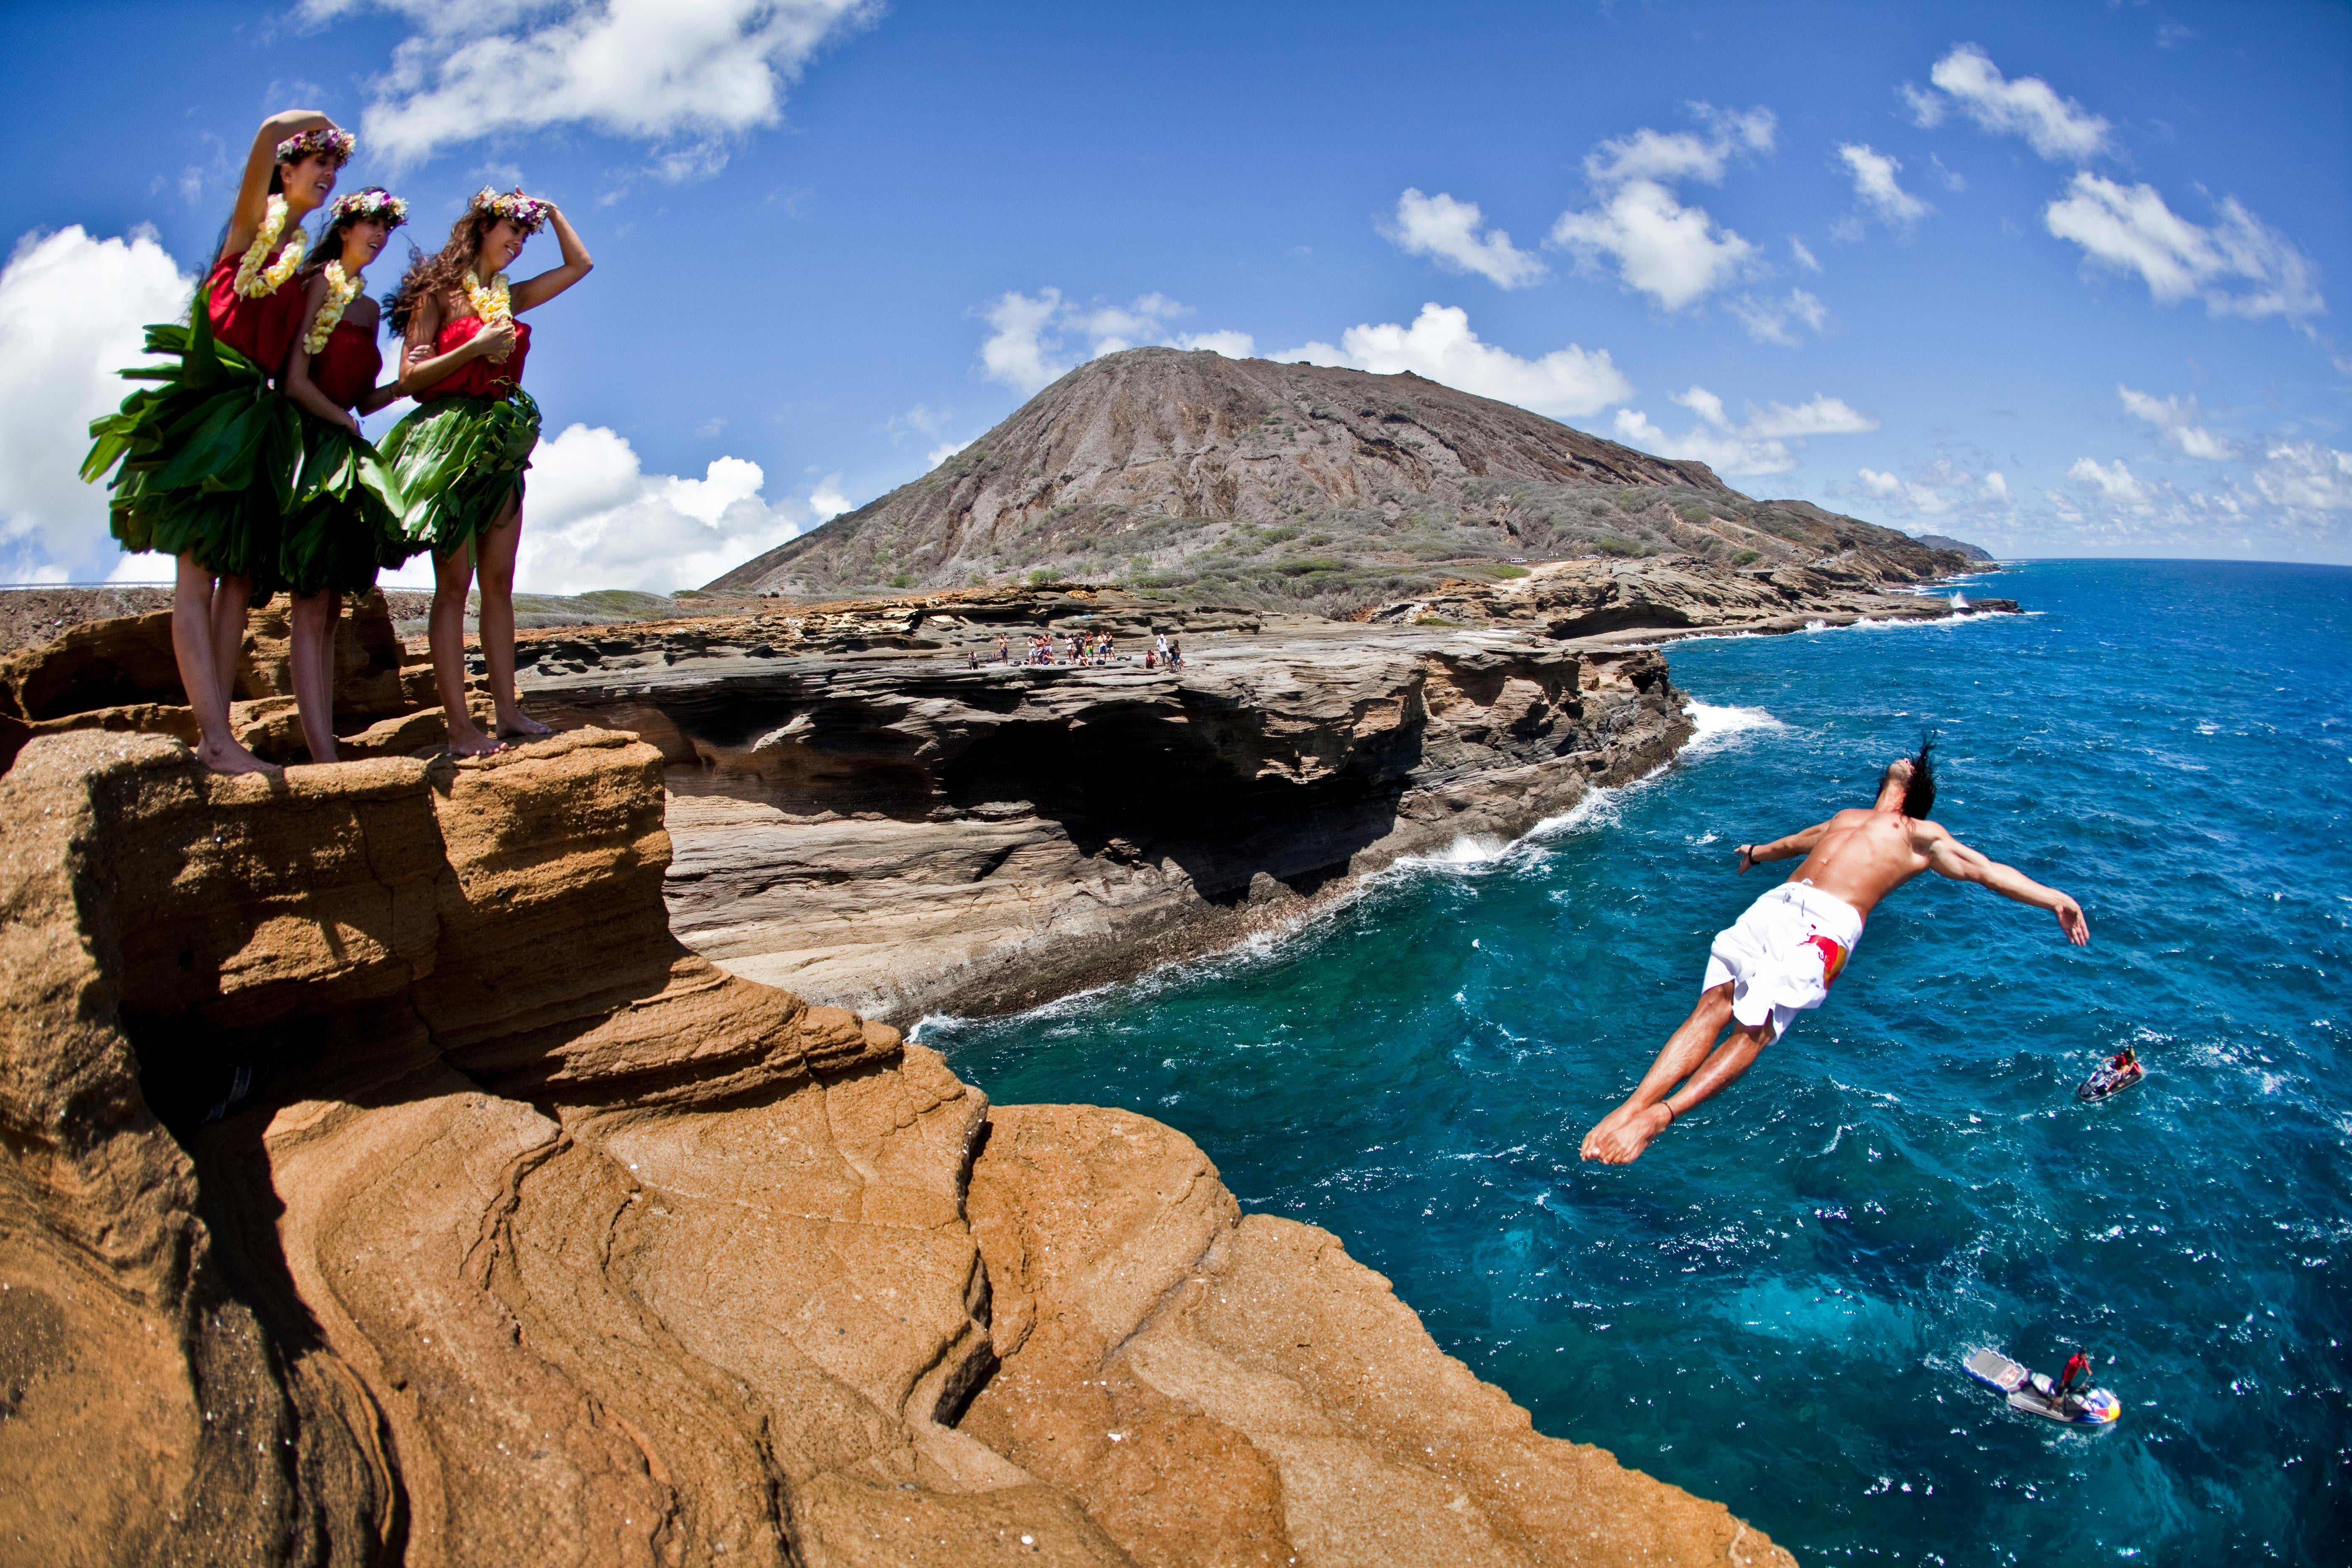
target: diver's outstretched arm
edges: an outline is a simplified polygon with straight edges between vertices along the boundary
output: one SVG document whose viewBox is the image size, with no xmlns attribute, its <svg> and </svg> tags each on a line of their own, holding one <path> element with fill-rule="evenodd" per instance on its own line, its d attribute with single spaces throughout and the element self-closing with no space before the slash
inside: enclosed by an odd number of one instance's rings
<svg viewBox="0 0 2352 1568">
<path fill-rule="evenodd" d="M 2088 945 L 2087 922 L 2078 903 L 2065 893 L 2036 882 L 2015 868 L 1991 860 L 1939 828 L 1929 834 L 1924 850 L 1931 868 L 1948 879 L 1976 883 L 2014 901 L 2052 911 L 2074 945 Z"/>
<path fill-rule="evenodd" d="M 1809 855 L 1832 825 L 1825 821 L 1800 832 L 1763 844 L 1744 844 L 1737 847 L 1739 874 L 1756 864 Z"/>
</svg>

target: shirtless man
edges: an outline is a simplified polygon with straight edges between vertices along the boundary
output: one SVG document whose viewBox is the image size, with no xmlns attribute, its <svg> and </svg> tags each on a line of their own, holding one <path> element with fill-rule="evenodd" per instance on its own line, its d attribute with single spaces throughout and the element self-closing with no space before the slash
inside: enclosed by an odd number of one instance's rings
<svg viewBox="0 0 2352 1568">
<path fill-rule="evenodd" d="M 1843 968 L 1872 910 L 1886 895 L 1924 870 L 1981 885 L 2013 900 L 2052 911 L 2074 945 L 2088 943 L 2087 925 L 2077 901 L 1969 848 L 1926 817 L 1935 799 L 1932 740 L 1913 757 L 1888 765 L 1873 809 L 1844 809 L 1826 822 L 1768 844 L 1738 846 L 1738 868 L 1804 856 L 1789 880 L 1769 891 L 1715 939 L 1697 1005 L 1671 1037 L 1633 1094 L 1590 1131 L 1581 1143 L 1582 1157 L 1614 1164 L 1632 1163 L 1680 1114 L 1708 1100 L 1739 1078 L 1798 1012 L 1818 1006 Z"/>
</svg>

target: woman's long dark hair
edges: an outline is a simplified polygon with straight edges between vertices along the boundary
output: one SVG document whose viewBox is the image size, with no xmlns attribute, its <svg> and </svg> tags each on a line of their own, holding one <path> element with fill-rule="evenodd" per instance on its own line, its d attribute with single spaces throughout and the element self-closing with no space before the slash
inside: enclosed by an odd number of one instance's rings
<svg viewBox="0 0 2352 1568">
<path fill-rule="evenodd" d="M 428 257 L 413 248 L 410 263 L 398 286 L 382 300 L 383 321 L 388 336 L 403 337 L 419 303 L 457 288 L 465 273 L 476 265 L 483 240 L 499 217 L 469 208 L 454 226 L 442 250 Z"/>
<path fill-rule="evenodd" d="M 341 259 L 347 233 L 356 223 L 378 215 L 352 211 L 330 222 L 306 253 L 298 276 L 305 285 L 330 261 Z M 353 195 L 379 193 L 388 197 L 392 195 L 384 186 L 372 185 L 362 189 Z"/>
</svg>

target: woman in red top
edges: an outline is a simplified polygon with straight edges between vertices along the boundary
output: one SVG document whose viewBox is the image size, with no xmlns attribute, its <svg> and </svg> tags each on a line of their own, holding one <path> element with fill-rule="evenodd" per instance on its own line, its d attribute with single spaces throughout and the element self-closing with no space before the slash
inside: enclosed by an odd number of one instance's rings
<svg viewBox="0 0 2352 1568">
<path fill-rule="evenodd" d="M 466 701 L 463 623 L 468 589 L 478 572 L 480 641 L 500 737 L 530 739 L 552 732 L 520 710 L 515 694 L 512 593 L 526 468 L 539 435 L 539 409 L 519 384 L 530 331 L 513 319 L 565 291 L 591 270 L 593 263 L 568 222 L 551 202 L 485 189 L 478 194 L 440 254 L 414 263 L 388 306 L 390 321 L 405 343 L 400 388 L 421 404 L 388 435 L 382 448 L 400 484 L 410 546 L 432 549 L 436 587 L 429 625 L 431 650 L 453 751 L 461 755 L 487 754 L 500 746 L 475 725 Z M 505 274 L 531 234 L 551 223 L 562 251 L 561 265 L 509 288 Z"/>
<path fill-rule="evenodd" d="M 333 719 L 333 642 L 343 595 L 370 592 L 380 568 L 406 559 L 396 491 L 389 496 L 382 462 L 361 433 L 359 416 L 378 411 L 401 395 L 397 384 L 376 385 L 383 359 L 375 343 L 380 308 L 364 291 L 362 273 L 407 216 L 405 202 L 377 185 L 334 201 L 325 230 L 299 276 L 304 284 L 302 322 L 288 352 L 282 385 L 286 396 L 302 410 L 303 463 L 296 504 L 286 519 L 280 547 L 280 574 L 293 598 L 290 671 L 311 761 L 319 764 L 336 761 Z"/>
<path fill-rule="evenodd" d="M 303 289 L 294 278 L 303 255 L 302 218 L 329 199 L 353 139 L 315 110 L 290 110 L 271 117 L 257 131 L 230 222 L 189 322 L 148 328 L 147 351 L 175 355 L 177 363 L 124 373 L 159 384 L 128 397 L 118 414 L 92 422 L 94 444 L 81 472 L 93 481 L 117 468 L 109 501 L 112 531 L 127 552 L 160 551 L 178 558 L 173 640 L 180 674 L 201 734 L 198 754 L 207 766 L 225 773 L 269 770 L 234 737 L 228 717 L 249 604 L 276 591 L 281 513 L 291 499 L 301 454 L 299 420 L 269 382 L 282 368 L 300 319 Z"/>
</svg>

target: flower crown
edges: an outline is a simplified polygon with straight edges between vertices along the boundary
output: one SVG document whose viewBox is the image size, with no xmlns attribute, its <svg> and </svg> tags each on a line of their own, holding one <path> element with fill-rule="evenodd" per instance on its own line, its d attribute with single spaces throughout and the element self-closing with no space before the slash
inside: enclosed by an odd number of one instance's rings
<svg viewBox="0 0 2352 1568">
<path fill-rule="evenodd" d="M 390 227 L 398 227 L 407 223 L 408 212 L 406 201 L 378 186 L 373 186 L 336 198 L 328 208 L 328 222 L 330 226 L 349 220 L 381 219 Z"/>
<path fill-rule="evenodd" d="M 503 195 L 486 186 L 477 193 L 470 203 L 470 210 L 475 213 L 513 222 L 529 234 L 537 233 L 546 223 L 552 206 L 551 203 L 526 195 L 519 189 Z"/>
<path fill-rule="evenodd" d="M 277 144 L 275 157 L 279 163 L 298 163 L 312 153 L 325 154 L 339 168 L 350 160 L 355 148 L 355 138 L 352 132 L 335 127 L 319 127 L 283 140 Z"/>
</svg>

